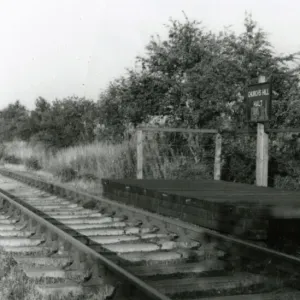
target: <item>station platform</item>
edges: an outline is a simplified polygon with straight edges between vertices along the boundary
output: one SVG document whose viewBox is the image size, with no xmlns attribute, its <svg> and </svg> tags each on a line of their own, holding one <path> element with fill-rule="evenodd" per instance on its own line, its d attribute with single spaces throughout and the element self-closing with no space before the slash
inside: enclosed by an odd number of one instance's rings
<svg viewBox="0 0 300 300">
<path fill-rule="evenodd" d="M 207 180 L 155 180 L 121 179 L 102 179 L 103 195 L 111 199 L 156 213 L 181 220 L 190 223 L 249 240 L 265 241 L 270 240 L 280 235 L 300 237 L 300 201 L 300 191 L 286 191 L 273 188 L 221 181 Z"/>
</svg>

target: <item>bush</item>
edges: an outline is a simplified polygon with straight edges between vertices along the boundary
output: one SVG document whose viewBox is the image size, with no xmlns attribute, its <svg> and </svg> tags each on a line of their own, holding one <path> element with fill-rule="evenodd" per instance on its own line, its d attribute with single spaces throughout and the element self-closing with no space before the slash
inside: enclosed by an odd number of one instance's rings
<svg viewBox="0 0 300 300">
<path fill-rule="evenodd" d="M 55 175 L 56 176 L 60 178 L 62 182 L 69 182 L 75 180 L 77 178 L 77 174 L 75 170 L 74 169 L 70 167 L 65 166 L 60 169 L 56 170 Z"/>
<path fill-rule="evenodd" d="M 299 190 L 300 188 L 300 182 L 299 178 L 295 178 L 291 176 L 284 176 L 276 175 L 274 181 L 274 187 L 278 189 L 289 190 Z"/>
<path fill-rule="evenodd" d="M 8 154 L 4 155 L 3 160 L 5 162 L 11 164 L 20 164 L 22 163 L 21 159 L 17 157 L 14 155 L 6 155 Z"/>
<path fill-rule="evenodd" d="M 4 144 L 0 144 L 0 159 L 2 159 L 5 155 L 5 145 Z"/>
<path fill-rule="evenodd" d="M 31 157 L 25 160 L 25 165 L 28 169 L 35 170 L 41 170 L 42 168 L 37 158 L 33 157 Z"/>
<path fill-rule="evenodd" d="M 194 165 L 182 166 L 178 169 L 176 173 L 172 174 L 174 179 L 180 178 L 188 180 L 196 180 L 203 179 L 208 180 L 213 178 L 213 170 L 212 165 L 214 164 L 209 164 L 209 162 L 205 162 L 207 163 L 199 164 L 201 163 L 196 164 L 196 162 Z"/>
<path fill-rule="evenodd" d="M 256 141 L 253 137 L 246 135 L 245 136 L 241 135 L 230 135 L 223 138 L 222 149 L 222 180 L 243 183 L 250 184 L 254 184 L 255 180 L 256 156 Z"/>
</svg>

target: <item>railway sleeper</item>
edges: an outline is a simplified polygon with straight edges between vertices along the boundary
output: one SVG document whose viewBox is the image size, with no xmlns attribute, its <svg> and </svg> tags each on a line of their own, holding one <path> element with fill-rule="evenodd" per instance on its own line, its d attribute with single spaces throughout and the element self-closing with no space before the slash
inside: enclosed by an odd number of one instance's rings
<svg viewBox="0 0 300 300">
<path fill-rule="evenodd" d="M 180 279 L 152 280 L 145 281 L 163 293 L 172 297 L 187 296 L 212 296 L 220 294 L 224 295 L 228 294 L 229 295 L 235 293 L 244 294 L 246 289 L 248 290 L 252 288 L 256 291 L 260 289 L 265 292 L 267 286 L 267 291 L 273 291 L 278 288 L 282 288 L 281 285 L 276 284 L 276 281 L 270 279 L 259 275 L 252 275 L 248 273 L 236 273 L 232 275 L 230 273 L 225 276 L 199 277 L 195 277 Z"/>
<path fill-rule="evenodd" d="M 202 274 L 211 271 L 221 271 L 225 269 L 225 263 L 217 259 L 206 260 L 186 263 L 187 262 L 181 262 L 174 264 L 163 264 L 135 266 L 128 267 L 129 271 L 142 277 L 150 277 L 159 275 L 160 276 L 168 275 L 191 274 Z"/>
<path fill-rule="evenodd" d="M 13 256 L 13 257 L 17 263 L 22 264 L 29 264 L 37 266 L 43 266 L 50 265 L 55 267 L 59 267 L 63 268 L 68 265 L 72 262 L 72 258 L 68 255 L 50 256 L 43 255 L 37 256 L 36 254 L 33 258 L 33 256 L 25 255 L 21 255 L 23 256 Z"/>
</svg>

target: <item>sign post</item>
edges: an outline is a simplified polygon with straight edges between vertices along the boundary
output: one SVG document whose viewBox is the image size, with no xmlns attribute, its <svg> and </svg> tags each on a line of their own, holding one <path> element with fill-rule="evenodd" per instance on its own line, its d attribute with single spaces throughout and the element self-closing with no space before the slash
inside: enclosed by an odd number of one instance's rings
<svg viewBox="0 0 300 300">
<path fill-rule="evenodd" d="M 268 163 L 269 159 L 268 154 L 268 135 L 265 131 L 265 125 L 264 123 L 270 121 L 271 109 L 271 96 L 272 92 L 270 83 L 267 83 L 265 76 L 259 76 L 258 84 L 249 86 L 247 93 L 247 114 L 248 122 L 257 123 L 257 141 L 256 164 L 256 186 L 268 186 Z"/>
</svg>

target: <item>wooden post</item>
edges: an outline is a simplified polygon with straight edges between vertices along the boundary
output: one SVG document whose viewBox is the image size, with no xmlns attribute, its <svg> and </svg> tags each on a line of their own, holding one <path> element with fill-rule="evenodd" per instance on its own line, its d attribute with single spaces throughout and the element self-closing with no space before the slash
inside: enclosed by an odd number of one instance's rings
<svg viewBox="0 0 300 300">
<path fill-rule="evenodd" d="M 137 179 L 143 179 L 143 132 L 140 128 L 137 132 Z"/>
<path fill-rule="evenodd" d="M 267 187 L 268 185 L 268 163 L 269 159 L 268 154 L 268 134 L 265 133 L 265 127 L 263 123 L 258 123 L 257 126 L 257 142 L 256 163 L 256 185 L 259 186 L 263 186 Z M 265 76 L 260 76 L 259 79 L 259 83 L 263 83 L 267 81 L 266 80 Z"/>
<path fill-rule="evenodd" d="M 214 169 L 214 180 L 220 180 L 221 176 L 221 159 L 222 141 L 222 137 L 220 133 L 217 133 L 215 139 L 215 152 Z"/>
</svg>

